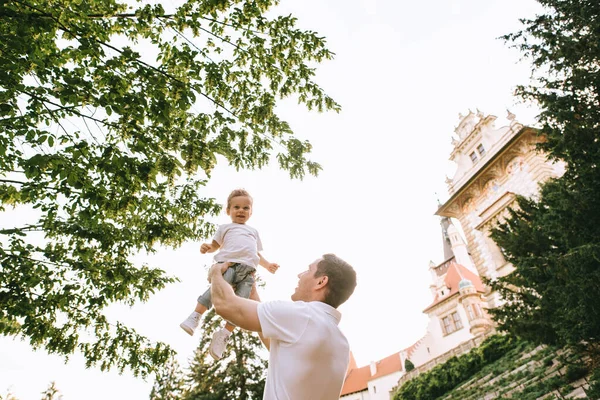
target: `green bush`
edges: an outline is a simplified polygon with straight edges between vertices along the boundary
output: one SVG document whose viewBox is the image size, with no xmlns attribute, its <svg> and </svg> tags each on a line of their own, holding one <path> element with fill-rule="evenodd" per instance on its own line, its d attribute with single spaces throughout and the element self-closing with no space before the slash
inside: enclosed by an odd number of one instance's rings
<svg viewBox="0 0 600 400">
<path fill-rule="evenodd" d="M 595 400 L 599 400 L 600 398 L 600 367 L 593 370 L 592 375 L 590 381 L 590 386 L 586 391 L 586 393 L 589 399 Z"/>
<path fill-rule="evenodd" d="M 569 364 L 566 370 L 565 376 L 568 382 L 572 382 L 581 378 L 582 378 L 587 375 L 589 369 L 585 366 L 580 364 Z"/>
<path fill-rule="evenodd" d="M 413 363 L 408 359 L 406 359 L 405 364 L 405 371 L 408 372 L 413 371 L 415 367 Z"/>
<path fill-rule="evenodd" d="M 485 366 L 494 362 L 514 349 L 521 346 L 520 342 L 507 335 L 494 335 L 485 340 L 479 347 L 472 350 L 468 353 L 459 357 L 453 357 L 444 363 L 435 367 L 429 371 L 421 374 L 402 385 L 393 396 L 393 400 L 429 400 L 438 398 L 470 378 Z"/>
</svg>

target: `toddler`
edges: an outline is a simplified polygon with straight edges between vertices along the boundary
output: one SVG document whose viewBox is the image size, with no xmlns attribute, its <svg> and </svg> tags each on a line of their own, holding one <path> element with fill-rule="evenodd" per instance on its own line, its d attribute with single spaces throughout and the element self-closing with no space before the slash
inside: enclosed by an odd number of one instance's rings
<svg viewBox="0 0 600 400">
<path fill-rule="evenodd" d="M 216 263 L 229 263 L 229 267 L 223 273 L 224 279 L 234 287 L 237 296 L 248 298 L 255 282 L 254 274 L 258 265 L 262 266 L 272 273 L 276 272 L 279 267 L 277 263 L 269 263 L 260 253 L 262 249 L 262 244 L 257 230 L 246 224 L 252 213 L 253 199 L 246 190 L 236 189 L 228 196 L 226 212 L 231 219 L 231 223 L 220 225 L 217 230 L 211 243 L 202 244 L 200 250 L 201 254 L 216 252 L 214 259 Z M 180 326 L 188 335 L 193 335 L 202 314 L 212 307 L 210 287 L 198 298 L 195 310 Z M 210 355 L 216 360 L 220 359 L 226 347 L 227 342 L 235 326 L 226 321 L 225 326 L 214 333 L 209 349 Z"/>
</svg>

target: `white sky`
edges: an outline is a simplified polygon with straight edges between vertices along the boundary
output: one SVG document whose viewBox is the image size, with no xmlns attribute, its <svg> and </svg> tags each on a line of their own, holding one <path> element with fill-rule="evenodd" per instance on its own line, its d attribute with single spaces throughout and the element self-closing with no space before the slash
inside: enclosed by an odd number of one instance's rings
<svg viewBox="0 0 600 400">
<path fill-rule="evenodd" d="M 299 1 L 283 0 L 280 13 L 294 13 L 302 28 L 314 30 L 327 37 L 329 48 L 337 54 L 336 59 L 319 66 L 317 80 L 343 107 L 341 114 L 309 112 L 292 102 L 281 104 L 281 116 L 289 121 L 299 138 L 310 140 L 314 147 L 312 158 L 325 168 L 318 178 L 308 177 L 303 181 L 293 181 L 276 168 L 238 173 L 220 162 L 205 193 L 223 202 L 232 188 L 244 187 L 254 196 L 254 213 L 249 223 L 260 231 L 266 258 L 282 266 L 275 276 L 260 268 L 267 285 L 261 294 L 263 300 L 288 299 L 297 283 L 296 275 L 322 253 L 333 252 L 353 264 L 358 274 L 358 286 L 352 298 L 339 308 L 343 315 L 341 324 L 359 365 L 380 359 L 411 345 L 425 333 L 427 318 L 421 311 L 430 303 L 428 262 L 443 262 L 439 218 L 434 215 L 438 197 L 443 203 L 448 197 L 444 180 L 455 171 L 448 159 L 451 149 L 450 141 L 460 113 L 476 108 L 499 117 L 497 127 L 502 125 L 508 107 L 521 123 L 532 123 L 535 111 L 519 104 L 512 94 L 516 84 L 528 83 L 529 65 L 518 62 L 519 54 L 496 37 L 519 29 L 518 18 L 530 16 L 539 8 L 533 0 L 477 0 L 369 1 L 365 0 Z M 37 400 L 53 380 L 66 400 L 125 399 L 147 399 L 152 383 L 129 376 L 84 369 L 82 358 L 74 355 L 66 366 L 62 358 L 31 351 L 25 342 L 0 337 L 0 397 L 9 391 L 21 400 Z M 182 280 L 154 296 L 148 303 L 131 308 L 114 306 L 109 313 L 151 338 L 167 342 L 176 349 L 184 366 L 197 344 L 198 336 L 190 337 L 177 326 L 193 309 L 197 295 L 207 288 L 205 268 L 212 256 L 198 253 L 199 243 L 190 243 L 177 250 L 165 250 L 143 259 Z M 213 222 L 229 222 L 224 213 Z"/>
</svg>

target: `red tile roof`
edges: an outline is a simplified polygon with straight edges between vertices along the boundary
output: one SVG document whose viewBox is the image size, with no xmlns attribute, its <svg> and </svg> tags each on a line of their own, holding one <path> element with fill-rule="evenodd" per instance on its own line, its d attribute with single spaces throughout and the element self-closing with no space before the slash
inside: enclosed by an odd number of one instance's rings
<svg viewBox="0 0 600 400">
<path fill-rule="evenodd" d="M 432 304 L 431 304 L 422 312 L 426 312 L 438 304 L 450 298 L 459 293 L 459 282 L 463 279 L 467 279 L 471 281 L 478 292 L 484 293 L 485 289 L 480 277 L 465 267 L 455 262 L 452 262 L 445 277 L 444 282 L 446 286 L 450 289 L 450 293 L 442 297 L 437 294 Z"/>
<path fill-rule="evenodd" d="M 402 371 L 402 366 L 401 361 L 400 354 L 401 353 L 397 352 L 381 360 L 376 363 L 376 373 L 372 376 L 370 380 L 371 380 L 397 372 Z"/>
<path fill-rule="evenodd" d="M 364 367 L 350 369 L 346 376 L 344 384 L 342 389 L 341 396 L 347 395 L 353 393 L 363 391 L 368 389 L 368 382 L 375 379 L 397 372 L 402 371 L 401 361 L 399 352 L 397 352 L 376 362 L 376 373 L 371 376 L 370 365 L 362 366 Z M 352 364 L 353 357 L 351 353 L 351 362 Z"/>
<path fill-rule="evenodd" d="M 343 387 L 340 396 L 362 391 L 368 389 L 368 382 L 370 378 L 370 367 L 369 365 L 359 368 L 355 368 L 349 371 L 345 379 Z"/>
</svg>

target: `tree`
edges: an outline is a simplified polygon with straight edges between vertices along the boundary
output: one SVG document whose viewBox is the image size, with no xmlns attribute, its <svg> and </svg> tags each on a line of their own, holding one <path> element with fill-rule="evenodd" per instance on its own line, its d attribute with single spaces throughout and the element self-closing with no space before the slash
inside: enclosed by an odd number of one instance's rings
<svg viewBox="0 0 600 400">
<path fill-rule="evenodd" d="M 208 400 L 231 399 L 245 400 L 262 399 L 263 395 L 266 376 L 267 361 L 259 355 L 262 344 L 257 334 L 239 329 L 234 330 L 229 340 L 228 346 L 221 360 L 215 362 L 208 353 L 209 347 L 213 332 L 224 324 L 223 320 L 215 314 L 214 309 L 208 312 L 201 327 L 202 336 L 199 345 L 189 366 L 188 387 L 182 399 L 187 400 Z"/>
<path fill-rule="evenodd" d="M 413 363 L 408 359 L 406 359 L 405 364 L 405 371 L 408 372 L 409 372 L 415 369 L 415 367 Z"/>
<path fill-rule="evenodd" d="M 18 400 L 17 396 L 16 398 L 9 390 L 4 396 L 0 395 L 0 400 Z"/>
<path fill-rule="evenodd" d="M 42 393 L 43 396 L 41 400 L 60 400 L 64 397 L 58 393 L 60 393 L 56 386 L 55 382 L 51 382 L 50 386 L 43 392 Z"/>
<path fill-rule="evenodd" d="M 535 101 L 540 107 L 540 133 L 547 140 L 539 146 L 552 160 L 562 160 L 566 165 L 565 175 L 544 184 L 538 197 L 533 199 L 518 197 L 518 207 L 510 211 L 510 217 L 493 232 L 492 236 L 504 251 L 507 259 L 517 269 L 509 275 L 492 282 L 493 289 L 498 290 L 507 302 L 502 307 L 490 310 L 502 330 L 508 331 L 535 342 L 565 345 L 584 344 L 598 356 L 598 343 L 600 336 L 600 215 L 597 202 L 600 197 L 600 147 L 598 142 L 600 129 L 600 4 L 596 1 L 542 0 L 546 12 L 530 20 L 524 20 L 525 30 L 504 37 L 533 61 L 533 80 L 531 85 L 519 87 L 517 91 L 523 99 Z"/>
<path fill-rule="evenodd" d="M 0 212 L 13 207 L 27 211 L 13 224 L 0 226 L 0 334 L 25 337 L 33 347 L 66 356 L 78 350 L 90 367 L 131 369 L 134 374 L 144 376 L 169 360 L 174 351 L 165 343 L 153 343 L 117 321 L 110 321 L 103 312 L 108 304 L 143 301 L 174 280 L 156 267 L 132 264 L 131 256 L 141 251 L 154 252 L 157 246 L 177 247 L 185 241 L 206 238 L 214 229 L 205 219 L 221 209 L 203 190 L 219 155 L 236 168 L 263 168 L 273 156 L 294 179 L 319 172 L 320 166 L 306 158 L 312 146 L 294 136 L 290 126 L 274 112 L 278 99 L 293 96 L 310 109 L 339 111 L 339 107 L 314 81 L 314 65 L 333 56 L 316 32 L 297 30 L 293 16 L 266 17 L 278 0 L 189 0 L 170 12 L 160 4 L 134 7 L 117 0 L 17 0 L 0 3 Z"/>
<path fill-rule="evenodd" d="M 168 362 L 166 366 L 160 372 L 156 374 L 154 384 L 150 394 L 150 400 L 176 400 L 181 399 L 185 389 L 185 382 L 183 373 L 176 359 L 172 358 Z"/>
</svg>

